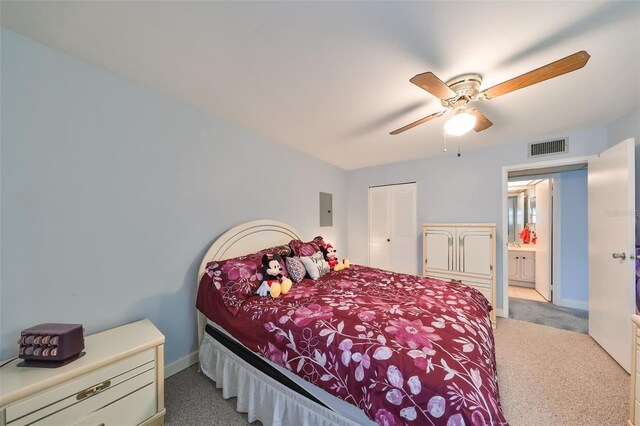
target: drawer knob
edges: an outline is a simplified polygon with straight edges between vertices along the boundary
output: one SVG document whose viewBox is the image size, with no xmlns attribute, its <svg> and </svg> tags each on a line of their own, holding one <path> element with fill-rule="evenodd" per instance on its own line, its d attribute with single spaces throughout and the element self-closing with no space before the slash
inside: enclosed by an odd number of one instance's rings
<svg viewBox="0 0 640 426">
<path fill-rule="evenodd" d="M 106 381 L 92 387 L 86 389 L 79 392 L 76 397 L 77 400 L 81 400 L 87 398 L 108 388 L 111 384 L 110 380 Z"/>
</svg>

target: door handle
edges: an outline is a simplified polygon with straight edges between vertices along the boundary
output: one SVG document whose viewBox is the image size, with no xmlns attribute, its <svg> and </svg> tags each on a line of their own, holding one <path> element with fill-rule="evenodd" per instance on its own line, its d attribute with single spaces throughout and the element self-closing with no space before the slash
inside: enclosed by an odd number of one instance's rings
<svg viewBox="0 0 640 426">
<path fill-rule="evenodd" d="M 612 258 L 617 259 L 625 260 L 626 259 L 626 255 L 623 251 L 622 253 L 612 253 Z"/>
</svg>

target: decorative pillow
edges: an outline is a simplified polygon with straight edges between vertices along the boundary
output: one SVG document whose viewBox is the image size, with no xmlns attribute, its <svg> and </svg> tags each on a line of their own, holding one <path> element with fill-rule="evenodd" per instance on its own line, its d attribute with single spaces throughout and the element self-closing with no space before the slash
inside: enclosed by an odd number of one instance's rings
<svg viewBox="0 0 640 426">
<path fill-rule="evenodd" d="M 311 241 L 306 243 L 299 240 L 293 240 L 288 244 L 292 250 L 294 255 L 299 257 L 306 256 L 311 256 L 320 250 L 323 243 L 323 239 L 321 236 L 317 236 Z"/>
<path fill-rule="evenodd" d="M 293 281 L 297 283 L 301 282 L 304 278 L 306 274 L 306 269 L 304 265 L 298 257 L 285 257 L 286 268 L 288 272 L 289 276 Z"/>
<path fill-rule="evenodd" d="M 274 247 L 254 253 L 226 260 L 208 262 L 206 269 L 206 273 L 212 277 L 213 283 L 216 288 L 221 294 L 223 302 L 229 311 L 235 316 L 238 312 L 244 300 L 254 295 L 262 282 L 262 257 L 265 253 L 271 258 L 275 255 L 281 252 L 282 247 Z M 282 259 L 280 262 L 283 268 L 283 276 L 288 277 L 285 263 Z"/>
<path fill-rule="evenodd" d="M 292 249 L 288 246 L 290 245 L 283 245 L 279 246 L 276 246 L 259 251 L 258 254 L 268 254 L 270 255 L 275 254 L 279 254 L 284 260 L 284 258 L 292 255 Z"/>
<path fill-rule="evenodd" d="M 328 264 L 324 258 L 322 253 L 318 251 L 311 256 L 304 256 L 300 257 L 300 260 L 303 264 L 307 272 L 312 279 L 315 280 L 329 272 L 330 269 Z"/>
</svg>

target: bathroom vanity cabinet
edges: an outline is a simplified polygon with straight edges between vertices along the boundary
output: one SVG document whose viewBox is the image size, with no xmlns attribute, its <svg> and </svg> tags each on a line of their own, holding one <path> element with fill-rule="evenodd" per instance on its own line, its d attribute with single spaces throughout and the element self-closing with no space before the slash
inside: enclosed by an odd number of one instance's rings
<svg viewBox="0 0 640 426">
<path fill-rule="evenodd" d="M 536 255 L 535 248 L 521 247 L 508 247 L 508 273 L 509 281 L 515 281 L 515 285 L 522 285 L 530 287 L 534 287 L 535 283 L 535 269 Z"/>
</svg>

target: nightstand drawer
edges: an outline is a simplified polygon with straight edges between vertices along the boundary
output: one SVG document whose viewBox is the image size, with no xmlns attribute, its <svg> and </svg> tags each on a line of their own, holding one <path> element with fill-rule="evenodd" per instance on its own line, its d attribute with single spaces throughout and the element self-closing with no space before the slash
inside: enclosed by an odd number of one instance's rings
<svg viewBox="0 0 640 426">
<path fill-rule="evenodd" d="M 92 372 L 80 378 L 63 384 L 7 407 L 6 414 L 6 421 L 8 426 L 19 426 L 34 423 L 38 425 L 52 425 L 71 424 L 103 407 L 156 381 L 155 358 L 156 349 L 152 348 Z"/>
<path fill-rule="evenodd" d="M 139 424 L 153 416 L 157 410 L 155 395 L 156 391 L 154 384 L 152 383 L 132 393 L 105 406 L 76 423 L 72 424 L 75 426 L 94 426 L 98 425 L 111 426 L 134 425 Z"/>
</svg>

